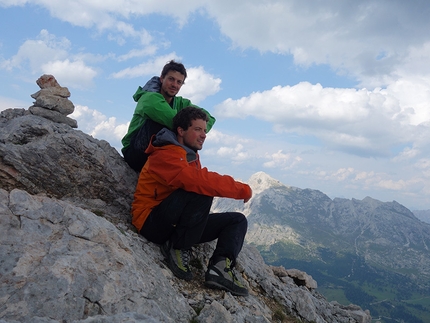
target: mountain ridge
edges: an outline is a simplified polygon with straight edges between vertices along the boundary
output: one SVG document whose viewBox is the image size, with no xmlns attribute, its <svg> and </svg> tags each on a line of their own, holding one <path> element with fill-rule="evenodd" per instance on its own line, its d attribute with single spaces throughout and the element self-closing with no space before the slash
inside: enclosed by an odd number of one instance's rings
<svg viewBox="0 0 430 323">
<path fill-rule="evenodd" d="M 233 200 L 218 198 L 214 201 L 212 210 L 214 212 L 231 208 L 245 213 L 251 226 L 255 225 L 286 224 L 285 228 L 291 232 L 292 226 L 303 229 L 307 232 L 327 229 L 333 234 L 340 235 L 356 247 L 360 239 L 366 236 L 373 236 L 378 239 L 381 245 L 392 243 L 397 246 L 413 247 L 422 250 L 428 251 L 430 246 L 430 225 L 422 222 L 407 208 L 396 201 L 388 202 L 383 202 L 367 196 L 361 200 L 355 199 L 336 198 L 332 199 L 319 190 L 307 189 L 302 189 L 285 185 L 262 172 L 253 175 L 248 182 L 255 193 L 248 206 Z M 388 222 L 396 224 L 391 229 L 383 226 Z M 422 273 L 430 278 L 430 272 L 422 267 Z M 313 227 L 309 225 L 311 220 L 318 224 Z M 255 240 L 248 238 L 248 242 L 258 242 L 257 236 Z M 430 266 L 430 260 L 426 260 L 425 264 Z M 246 236 L 252 236 L 252 229 Z M 305 217 L 304 212 L 309 212 Z M 258 212 L 254 210 L 258 206 Z"/>
</svg>

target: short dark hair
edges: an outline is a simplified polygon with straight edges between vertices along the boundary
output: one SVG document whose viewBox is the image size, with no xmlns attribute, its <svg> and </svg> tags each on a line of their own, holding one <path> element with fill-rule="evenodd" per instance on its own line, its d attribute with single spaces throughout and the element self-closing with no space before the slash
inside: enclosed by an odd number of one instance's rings
<svg viewBox="0 0 430 323">
<path fill-rule="evenodd" d="M 164 78 L 166 76 L 169 71 L 176 71 L 184 75 L 184 80 L 186 79 L 187 75 L 187 73 L 185 67 L 182 63 L 177 62 L 174 60 L 170 60 L 172 61 L 167 62 L 165 66 L 164 66 L 162 70 L 161 75 Z"/>
<path fill-rule="evenodd" d="M 177 128 L 180 127 L 185 130 L 187 130 L 190 125 L 191 127 L 192 120 L 196 120 L 200 119 L 205 121 L 206 122 L 210 121 L 207 114 L 203 109 L 192 106 L 188 106 L 177 113 L 173 119 L 173 130 L 177 135 Z"/>
</svg>

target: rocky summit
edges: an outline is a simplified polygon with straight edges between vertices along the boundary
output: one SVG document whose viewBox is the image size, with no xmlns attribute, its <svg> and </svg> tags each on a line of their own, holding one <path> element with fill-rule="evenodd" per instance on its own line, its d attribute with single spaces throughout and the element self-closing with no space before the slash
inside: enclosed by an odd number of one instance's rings
<svg viewBox="0 0 430 323">
<path fill-rule="evenodd" d="M 316 291 L 317 282 L 301 270 L 267 266 L 256 248 L 246 244 L 239 256 L 237 270 L 242 281 L 250 290 L 249 297 L 235 297 L 223 291 L 206 289 L 203 284 L 208 257 L 214 248 L 214 242 L 196 246 L 193 251 L 192 269 L 196 277 L 188 283 L 174 277 L 163 261 L 159 247 L 137 234 L 131 224 L 130 207 L 138 175 L 124 161 L 120 154 L 105 141 L 96 139 L 78 130 L 66 117 L 72 108 L 66 99 L 69 94 L 51 79 L 44 77 L 45 83 L 56 88 L 36 94 L 36 104 L 28 109 L 10 109 L 0 113 L 0 323 L 30 322 L 43 323 L 68 322 L 146 322 L 349 322 L 371 322 L 370 313 L 354 305 L 345 306 L 327 300 Z M 53 92 L 55 98 L 47 99 L 42 97 Z M 41 109 L 57 113 L 34 113 Z"/>
</svg>

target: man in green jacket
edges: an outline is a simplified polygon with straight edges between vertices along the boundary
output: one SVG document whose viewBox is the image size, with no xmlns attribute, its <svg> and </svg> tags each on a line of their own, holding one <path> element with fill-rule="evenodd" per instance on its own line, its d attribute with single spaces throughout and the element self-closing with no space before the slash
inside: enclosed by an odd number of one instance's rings
<svg viewBox="0 0 430 323">
<path fill-rule="evenodd" d="M 164 66 L 160 77 L 154 77 L 149 80 L 143 88 L 139 86 L 133 98 L 137 103 L 135 110 L 126 135 L 122 138 L 122 153 L 126 162 L 136 171 L 140 172 L 148 157 L 144 152 L 150 142 L 151 136 L 155 134 L 164 127 L 172 130 L 172 121 L 177 112 L 188 106 L 197 106 L 192 104 L 190 100 L 176 95 L 184 83 L 187 76 L 186 70 L 183 64 L 171 60 Z M 215 122 L 215 118 L 211 116 L 209 112 L 204 110 L 208 116 L 207 131 L 209 131 Z"/>
</svg>

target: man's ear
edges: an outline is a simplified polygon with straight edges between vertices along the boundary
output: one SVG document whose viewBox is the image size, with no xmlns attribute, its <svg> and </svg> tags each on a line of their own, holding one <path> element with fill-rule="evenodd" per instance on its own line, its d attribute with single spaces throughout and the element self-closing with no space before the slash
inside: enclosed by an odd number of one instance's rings
<svg viewBox="0 0 430 323">
<path fill-rule="evenodd" d="M 178 135 L 182 137 L 184 132 L 184 129 L 180 127 L 177 127 L 177 131 Z"/>
<path fill-rule="evenodd" d="M 179 127 L 177 127 L 177 137 L 176 135 L 177 140 L 180 144 L 184 144 L 184 132 L 185 132 L 183 128 Z"/>
</svg>

